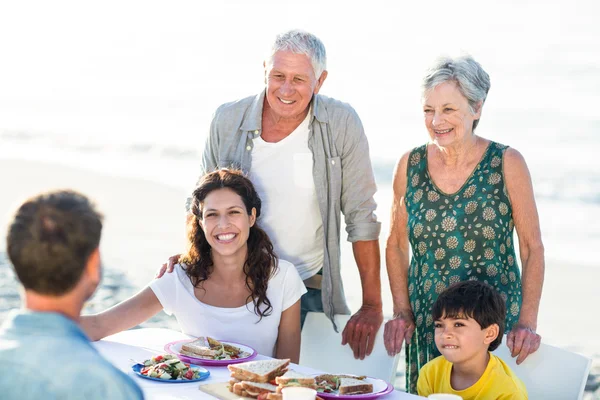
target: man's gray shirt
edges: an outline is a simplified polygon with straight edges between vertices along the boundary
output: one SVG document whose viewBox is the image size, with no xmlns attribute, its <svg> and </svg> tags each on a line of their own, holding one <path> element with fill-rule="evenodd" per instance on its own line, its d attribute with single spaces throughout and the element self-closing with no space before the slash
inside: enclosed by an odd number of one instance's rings
<svg viewBox="0 0 600 400">
<path fill-rule="evenodd" d="M 313 154 L 313 175 L 324 231 L 324 259 L 322 289 L 323 310 L 332 321 L 333 314 L 350 314 L 345 299 L 340 270 L 340 211 L 344 215 L 349 242 L 377 240 L 379 236 L 380 226 L 375 214 L 376 205 L 373 196 L 377 189 L 370 160 L 368 143 L 361 121 L 352 106 L 321 95 L 314 95 L 312 101 L 308 145 Z M 265 91 L 258 95 L 222 105 L 215 112 L 202 157 L 202 175 L 220 168 L 237 168 L 248 174 L 251 168 L 253 141 L 261 135 L 263 106 Z"/>
</svg>

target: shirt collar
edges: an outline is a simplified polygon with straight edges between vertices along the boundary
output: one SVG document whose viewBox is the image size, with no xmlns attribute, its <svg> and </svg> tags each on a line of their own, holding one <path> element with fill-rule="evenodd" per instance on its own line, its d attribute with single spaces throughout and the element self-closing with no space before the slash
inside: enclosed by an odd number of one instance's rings
<svg viewBox="0 0 600 400">
<path fill-rule="evenodd" d="M 76 322 L 65 316 L 59 313 L 51 312 L 39 312 L 25 309 L 11 311 L 2 325 L 2 330 L 9 332 L 13 330 L 23 333 L 27 333 L 33 335 L 47 335 L 74 336 L 89 341 L 89 339 Z"/>
<path fill-rule="evenodd" d="M 247 118 L 245 118 L 240 129 L 244 131 L 251 131 L 262 130 L 262 115 L 264 100 L 266 93 L 266 89 L 256 96 L 250 105 Z M 314 95 L 312 101 L 312 108 L 309 104 L 310 111 L 313 115 L 311 116 L 311 121 L 313 116 L 320 122 L 324 123 L 328 122 L 328 116 L 327 111 L 319 95 Z"/>
</svg>

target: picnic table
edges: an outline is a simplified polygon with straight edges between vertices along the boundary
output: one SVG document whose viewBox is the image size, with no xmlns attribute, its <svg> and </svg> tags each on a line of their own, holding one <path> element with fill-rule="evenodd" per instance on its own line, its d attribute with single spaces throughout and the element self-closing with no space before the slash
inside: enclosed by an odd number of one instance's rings
<svg viewBox="0 0 600 400">
<path fill-rule="evenodd" d="M 202 385 L 221 382 L 228 382 L 230 378 L 230 372 L 225 366 L 202 366 L 210 371 L 210 376 L 205 380 L 198 382 L 181 383 L 157 382 L 139 377 L 132 370 L 132 366 L 137 362 L 142 362 L 156 355 L 166 353 L 164 349 L 165 344 L 175 341 L 191 338 L 189 336 L 174 330 L 159 328 L 143 328 L 125 331 L 105 338 L 93 343 L 96 348 L 104 357 L 121 370 L 133 378 L 141 388 L 146 399 L 159 399 L 163 400 L 170 399 L 212 399 L 216 398 L 198 389 Z M 380 397 L 377 400 L 399 400 L 424 399 L 420 397 L 396 390 L 388 394 Z M 296 371 L 309 375 L 322 373 L 324 372 L 294 364 L 289 366 Z M 254 360 L 270 359 L 270 358 L 259 354 Z"/>
</svg>

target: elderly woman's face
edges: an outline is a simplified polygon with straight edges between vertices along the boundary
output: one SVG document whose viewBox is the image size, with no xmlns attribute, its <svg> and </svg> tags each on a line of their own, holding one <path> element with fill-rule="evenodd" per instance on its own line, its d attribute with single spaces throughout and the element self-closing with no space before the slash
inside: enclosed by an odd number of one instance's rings
<svg viewBox="0 0 600 400">
<path fill-rule="evenodd" d="M 440 84 L 425 94 L 423 104 L 423 109 L 426 127 L 432 140 L 440 146 L 446 146 L 456 144 L 471 139 L 473 122 L 480 117 L 481 108 L 474 114 L 471 112 L 468 101 L 461 93 L 454 81 L 449 81 Z"/>
<path fill-rule="evenodd" d="M 313 68 L 309 57 L 303 54 L 297 54 L 287 51 L 279 51 L 273 56 L 272 63 L 265 65 L 266 82 L 267 82 L 266 98 L 271 109 L 278 118 L 287 119 L 292 119 L 302 117 L 307 110 L 313 95 L 318 93 L 326 77 L 325 71 L 318 80 L 315 76 Z"/>
</svg>

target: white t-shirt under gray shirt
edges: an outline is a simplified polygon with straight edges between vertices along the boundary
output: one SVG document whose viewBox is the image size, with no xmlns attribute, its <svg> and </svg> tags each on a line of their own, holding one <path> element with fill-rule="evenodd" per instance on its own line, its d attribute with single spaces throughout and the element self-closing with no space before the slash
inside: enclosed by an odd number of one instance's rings
<svg viewBox="0 0 600 400">
<path fill-rule="evenodd" d="M 307 279 L 314 275 L 323 267 L 324 257 L 324 235 L 322 221 L 313 176 L 313 155 L 308 146 L 309 126 L 309 119 L 312 114 L 310 111 L 303 122 L 288 136 L 279 142 L 273 143 L 265 142 L 261 137 L 255 138 L 252 153 L 252 168 L 249 175 L 262 201 L 262 211 L 259 224 L 267 233 L 273 243 L 276 254 L 295 265 L 302 279 Z"/>
</svg>

